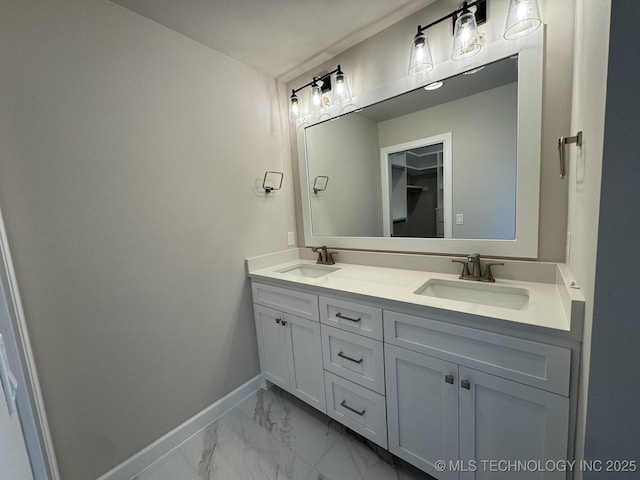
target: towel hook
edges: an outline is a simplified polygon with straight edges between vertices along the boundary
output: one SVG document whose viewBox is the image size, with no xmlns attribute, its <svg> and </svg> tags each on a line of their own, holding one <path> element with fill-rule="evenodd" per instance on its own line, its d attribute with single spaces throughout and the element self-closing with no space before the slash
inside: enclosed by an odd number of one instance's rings
<svg viewBox="0 0 640 480">
<path fill-rule="evenodd" d="M 561 136 L 558 140 L 558 145 L 560 165 L 560 178 L 565 178 L 566 174 L 566 160 L 565 145 L 569 144 L 574 143 L 581 148 L 583 141 L 583 132 L 579 131 L 577 135 L 569 137 Z"/>
</svg>

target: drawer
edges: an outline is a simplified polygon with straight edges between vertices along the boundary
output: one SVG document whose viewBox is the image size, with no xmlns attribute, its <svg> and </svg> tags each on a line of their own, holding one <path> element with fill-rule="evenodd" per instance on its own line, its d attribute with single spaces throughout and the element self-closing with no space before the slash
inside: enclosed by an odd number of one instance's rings
<svg viewBox="0 0 640 480">
<path fill-rule="evenodd" d="M 569 390 L 570 362 L 571 353 L 570 349 L 493 333 L 432 320 L 393 312 L 384 311 L 384 328 L 385 342 L 439 358 L 562 395 L 568 396 Z"/>
<path fill-rule="evenodd" d="M 320 296 L 319 298 L 320 312 L 320 321 L 325 324 L 382 341 L 383 337 L 382 326 L 382 309 L 371 307 L 355 303 Z"/>
<path fill-rule="evenodd" d="M 252 282 L 252 289 L 253 301 L 258 304 L 307 319 L 315 321 L 319 321 L 318 304 L 318 296 L 290 289 L 278 287 L 257 282 Z"/>
<path fill-rule="evenodd" d="M 353 430 L 386 449 L 387 445 L 386 412 L 385 397 L 333 374 L 325 371 L 325 387 L 327 403 L 327 414 L 347 427 Z"/>
<path fill-rule="evenodd" d="M 325 325 L 321 325 L 322 348 L 324 369 L 384 395 L 384 364 L 383 345 L 380 341 L 341 330 Z"/>
</svg>

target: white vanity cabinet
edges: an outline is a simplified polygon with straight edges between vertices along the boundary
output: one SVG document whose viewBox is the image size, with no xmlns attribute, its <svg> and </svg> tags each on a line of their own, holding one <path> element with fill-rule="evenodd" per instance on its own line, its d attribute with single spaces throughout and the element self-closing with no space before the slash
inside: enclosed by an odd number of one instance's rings
<svg viewBox="0 0 640 480">
<path fill-rule="evenodd" d="M 387 432 L 382 333 L 382 310 L 376 307 L 320 295 L 319 300 L 325 383 L 328 415 L 382 447 L 387 449 Z"/>
<path fill-rule="evenodd" d="M 570 350 L 545 344 L 434 321 L 424 318 L 385 311 L 385 361 L 389 450 L 393 453 L 441 480 L 459 479 L 538 478 L 546 480 L 565 479 L 565 472 L 553 471 L 502 472 L 490 461 L 539 461 L 566 460 L 569 424 L 569 401 L 568 397 Z M 460 472 L 448 468 L 442 473 L 436 467 L 437 460 L 444 460 L 447 466 L 458 461 L 468 471 Z"/>
<path fill-rule="evenodd" d="M 296 396 L 326 414 L 326 411 L 320 330 L 318 315 L 317 296 L 293 290 L 253 282 L 252 287 L 254 298 L 254 311 L 262 374 L 264 378 Z M 292 311 L 305 316 L 306 318 L 290 313 Z"/>
<path fill-rule="evenodd" d="M 340 295 L 326 289 L 251 279 L 262 376 L 351 429 L 440 480 L 477 480 L 512 479 L 569 480 L 572 474 L 543 468 L 536 471 L 530 467 L 547 462 L 571 459 L 570 411 L 575 413 L 575 399 L 568 398 L 577 385 L 571 382 L 571 360 L 578 357 L 576 344 L 533 332 L 522 335 L 507 327 L 485 329 L 481 316 L 451 314 L 358 294 Z M 528 465 L 528 470 L 513 471 L 497 461 Z M 438 461 L 445 461 L 444 471 Z"/>
</svg>

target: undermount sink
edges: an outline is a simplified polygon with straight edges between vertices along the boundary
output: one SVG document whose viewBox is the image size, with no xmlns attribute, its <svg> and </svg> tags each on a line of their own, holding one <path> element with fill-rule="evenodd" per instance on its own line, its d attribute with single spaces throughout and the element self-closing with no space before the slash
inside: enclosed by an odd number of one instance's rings
<svg viewBox="0 0 640 480">
<path fill-rule="evenodd" d="M 527 289 L 522 288 L 475 282 L 460 280 L 462 281 L 455 281 L 439 279 L 431 279 L 424 284 L 414 292 L 415 294 L 464 302 L 487 305 L 518 310 L 524 309 L 529 304 L 529 293 Z"/>
<path fill-rule="evenodd" d="M 284 269 L 278 271 L 278 272 L 296 277 L 311 278 L 318 278 L 341 269 L 338 267 L 334 267 L 321 265 L 299 264 L 301 265 L 290 266 Z"/>
</svg>

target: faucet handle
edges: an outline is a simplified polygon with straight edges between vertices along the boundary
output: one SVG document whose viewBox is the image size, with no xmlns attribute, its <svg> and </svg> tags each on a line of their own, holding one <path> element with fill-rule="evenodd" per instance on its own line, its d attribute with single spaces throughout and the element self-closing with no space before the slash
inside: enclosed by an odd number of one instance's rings
<svg viewBox="0 0 640 480">
<path fill-rule="evenodd" d="M 486 281 L 491 282 L 495 282 L 495 279 L 493 275 L 491 267 L 494 266 L 504 266 L 504 263 L 489 263 L 485 264 L 485 270 L 483 276 L 485 280 Z"/>
<path fill-rule="evenodd" d="M 452 263 L 459 263 L 463 265 L 462 273 L 461 273 L 459 278 L 463 278 L 467 276 L 470 276 L 469 267 L 468 269 L 468 264 L 466 261 L 458 260 L 454 260 L 456 259 L 452 260 Z"/>
<path fill-rule="evenodd" d="M 339 252 L 332 251 L 334 252 L 327 252 L 327 254 L 326 263 L 329 265 L 333 265 L 336 263 L 334 258 L 334 254 L 335 255 L 339 254 Z"/>
</svg>

